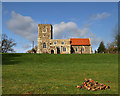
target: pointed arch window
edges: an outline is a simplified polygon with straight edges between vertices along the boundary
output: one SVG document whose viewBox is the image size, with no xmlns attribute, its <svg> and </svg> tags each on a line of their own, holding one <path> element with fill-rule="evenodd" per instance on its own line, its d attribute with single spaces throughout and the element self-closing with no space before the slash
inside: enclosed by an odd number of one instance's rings
<svg viewBox="0 0 120 96">
<path fill-rule="evenodd" d="M 66 47 L 63 47 L 63 51 L 66 51 Z"/>
<path fill-rule="evenodd" d="M 64 42 L 61 42 L 61 44 L 64 44 Z"/>
<path fill-rule="evenodd" d="M 82 46 L 82 51 L 84 51 L 84 48 Z"/>
<path fill-rule="evenodd" d="M 43 48 L 46 48 L 46 43 L 43 43 Z"/>
<path fill-rule="evenodd" d="M 76 50 L 77 52 L 77 47 Z"/>
</svg>

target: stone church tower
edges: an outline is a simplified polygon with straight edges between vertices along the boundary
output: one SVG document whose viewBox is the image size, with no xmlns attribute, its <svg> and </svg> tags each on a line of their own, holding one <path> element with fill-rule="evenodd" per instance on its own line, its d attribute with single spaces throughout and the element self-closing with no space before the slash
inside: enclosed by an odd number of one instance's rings
<svg viewBox="0 0 120 96">
<path fill-rule="evenodd" d="M 37 53 L 49 53 L 50 47 L 50 41 L 52 38 L 52 25 L 50 24 L 38 24 L 38 37 L 37 41 L 38 47 Z"/>
</svg>

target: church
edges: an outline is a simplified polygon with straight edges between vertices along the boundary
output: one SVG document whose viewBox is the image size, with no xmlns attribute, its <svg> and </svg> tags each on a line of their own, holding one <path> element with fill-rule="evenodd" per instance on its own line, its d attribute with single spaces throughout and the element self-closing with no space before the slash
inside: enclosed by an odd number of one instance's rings
<svg viewBox="0 0 120 96">
<path fill-rule="evenodd" d="M 38 24 L 38 31 L 37 46 L 37 53 L 41 53 L 56 54 L 91 54 L 92 52 L 90 38 L 78 38 L 62 39 L 53 39 L 53 37 L 52 28 L 53 28 L 51 24 Z"/>
</svg>

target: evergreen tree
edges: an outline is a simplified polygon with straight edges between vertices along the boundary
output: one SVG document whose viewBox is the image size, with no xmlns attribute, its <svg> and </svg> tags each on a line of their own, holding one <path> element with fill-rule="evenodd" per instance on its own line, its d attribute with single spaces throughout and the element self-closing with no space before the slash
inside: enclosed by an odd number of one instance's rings
<svg viewBox="0 0 120 96">
<path fill-rule="evenodd" d="M 99 46 L 98 49 L 98 53 L 103 53 L 104 51 L 104 54 L 106 49 L 104 43 L 103 41 L 102 41 Z"/>
</svg>

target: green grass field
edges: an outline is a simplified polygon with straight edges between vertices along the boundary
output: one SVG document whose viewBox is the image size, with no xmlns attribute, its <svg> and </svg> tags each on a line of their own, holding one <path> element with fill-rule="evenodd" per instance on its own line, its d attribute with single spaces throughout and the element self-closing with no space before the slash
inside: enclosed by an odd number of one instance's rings
<svg viewBox="0 0 120 96">
<path fill-rule="evenodd" d="M 117 94 L 118 92 L 118 54 L 67 54 L 61 54 L 57 55 L 51 54 L 3 54 L 2 61 L 3 61 L 2 72 L 2 83 L 3 89 L 2 87 L 3 94 L 22 94 L 26 93 L 41 94 Z M 112 88 L 107 90 L 99 91 L 101 90 L 94 91 L 90 91 L 81 89 L 77 89 L 76 86 L 84 81 L 85 78 L 92 78 L 93 80 L 97 80 L 98 82 L 103 83 L 110 86 Z"/>
</svg>

